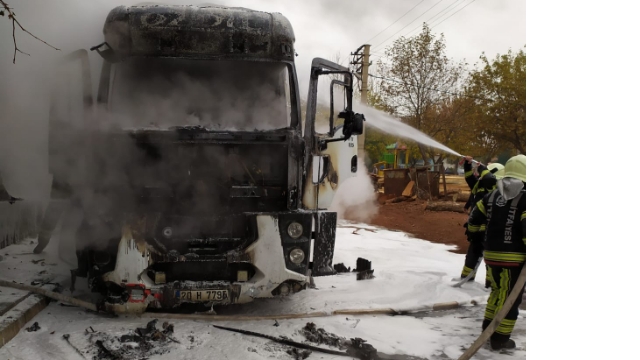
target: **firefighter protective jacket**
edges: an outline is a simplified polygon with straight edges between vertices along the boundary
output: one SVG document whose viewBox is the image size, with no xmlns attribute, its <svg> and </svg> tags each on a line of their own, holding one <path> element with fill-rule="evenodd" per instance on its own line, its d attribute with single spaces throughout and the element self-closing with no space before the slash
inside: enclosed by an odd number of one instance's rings
<svg viewBox="0 0 640 360">
<path fill-rule="evenodd" d="M 483 197 L 476 205 L 472 211 L 468 221 L 468 231 L 472 241 L 484 241 L 484 259 L 486 264 L 490 266 L 519 266 L 526 261 L 526 190 L 522 189 L 516 197 L 506 202 L 498 188 Z"/>
<path fill-rule="evenodd" d="M 465 176 L 465 180 L 471 190 L 471 193 L 469 199 L 465 205 L 464 209 L 466 210 L 478 202 L 489 192 L 495 189 L 496 185 L 496 178 L 487 167 L 481 164 L 478 165 L 479 178 L 475 176 L 472 169 L 472 165 L 465 161 L 464 166 Z"/>
</svg>

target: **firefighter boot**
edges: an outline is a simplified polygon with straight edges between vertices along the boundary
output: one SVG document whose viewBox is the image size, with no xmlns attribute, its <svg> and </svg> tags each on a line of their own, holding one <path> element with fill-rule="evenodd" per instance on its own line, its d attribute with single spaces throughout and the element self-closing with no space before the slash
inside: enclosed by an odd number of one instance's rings
<svg viewBox="0 0 640 360">
<path fill-rule="evenodd" d="M 507 349 L 513 349 L 517 346 L 516 345 L 514 341 L 510 339 L 506 341 L 501 341 L 493 340 L 493 338 L 490 342 L 491 346 L 492 349 L 496 351 L 498 350 Z"/>
</svg>

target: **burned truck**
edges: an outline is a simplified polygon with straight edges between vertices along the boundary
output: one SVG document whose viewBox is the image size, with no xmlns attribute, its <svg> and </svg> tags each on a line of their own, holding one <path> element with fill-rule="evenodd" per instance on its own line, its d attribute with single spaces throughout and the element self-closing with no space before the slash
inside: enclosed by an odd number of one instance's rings
<svg viewBox="0 0 640 360">
<path fill-rule="evenodd" d="M 51 196 L 34 253 L 43 252 L 63 213 L 73 208 L 82 215 L 74 240 L 77 263 L 71 278 L 85 277 L 92 291 L 103 294 L 103 307 L 114 312 L 139 312 L 151 308 L 174 309 L 186 304 L 219 305 L 246 303 L 258 298 L 290 295 L 308 287 L 313 277 L 333 275 L 332 260 L 336 234 L 337 214 L 327 210 L 339 185 L 355 175 L 358 167 L 356 136 L 363 131 L 364 117 L 352 111 L 353 76 L 347 68 L 320 58 L 313 59 L 304 119 L 295 66 L 294 32 L 289 21 L 281 14 L 218 6 L 182 6 L 146 5 L 114 8 L 105 19 L 103 44 L 69 54 L 63 61 L 52 97 L 49 124 L 49 170 L 53 178 Z M 103 63 L 94 97 L 89 58 L 96 52 Z M 329 94 L 318 94 L 319 81 L 329 82 Z M 329 99 L 329 112 L 319 111 L 319 99 Z"/>
</svg>

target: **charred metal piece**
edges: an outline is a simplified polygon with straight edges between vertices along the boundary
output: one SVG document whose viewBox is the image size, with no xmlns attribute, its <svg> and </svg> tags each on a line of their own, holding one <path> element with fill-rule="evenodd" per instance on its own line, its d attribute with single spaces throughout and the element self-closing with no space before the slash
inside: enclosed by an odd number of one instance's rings
<svg viewBox="0 0 640 360">
<path fill-rule="evenodd" d="M 371 268 L 371 261 L 367 260 L 363 258 L 358 258 L 357 261 L 356 269 L 352 270 L 357 273 L 357 280 L 363 280 L 372 279 L 374 278 L 373 274 L 374 270 L 372 269 Z"/>
<path fill-rule="evenodd" d="M 371 261 L 367 260 L 363 258 L 358 258 L 356 262 L 356 267 L 355 271 L 359 272 L 364 271 L 371 270 Z"/>
<path fill-rule="evenodd" d="M 333 266 L 335 271 L 338 273 L 346 273 L 351 272 L 351 269 L 346 267 L 343 263 L 338 263 L 340 264 L 336 264 Z"/>
<path fill-rule="evenodd" d="M 364 270 L 366 271 L 358 272 L 357 275 L 357 280 L 364 280 L 373 279 L 374 277 L 373 272 L 375 271 L 373 270 Z"/>
</svg>

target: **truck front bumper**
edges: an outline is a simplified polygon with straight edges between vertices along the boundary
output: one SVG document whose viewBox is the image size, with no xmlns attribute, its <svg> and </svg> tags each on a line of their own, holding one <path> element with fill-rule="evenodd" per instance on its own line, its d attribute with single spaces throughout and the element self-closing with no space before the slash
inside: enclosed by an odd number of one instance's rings
<svg viewBox="0 0 640 360">
<path fill-rule="evenodd" d="M 119 245 L 115 269 L 102 275 L 102 281 L 119 286 L 125 290 L 118 296 L 107 297 L 105 305 L 107 310 L 118 313 L 129 313 L 144 312 L 148 307 L 165 309 L 174 308 L 186 303 L 201 303 L 209 306 L 246 303 L 258 298 L 266 298 L 291 294 L 306 288 L 311 279 L 311 270 L 301 271 L 302 267 L 308 269 L 309 262 L 310 237 L 296 240 L 297 243 L 309 242 L 306 246 L 300 245 L 307 250 L 304 262 L 294 271 L 285 254 L 291 245 L 286 242 L 287 235 L 282 233 L 283 225 L 278 223 L 283 219 L 283 214 L 256 214 L 257 237 L 255 241 L 241 251 L 242 257 L 254 267 L 254 275 L 244 281 L 175 281 L 168 283 L 157 283 L 147 275 L 147 270 L 153 262 L 153 247 L 144 240 L 135 239 L 131 231 L 124 231 Z"/>
</svg>

